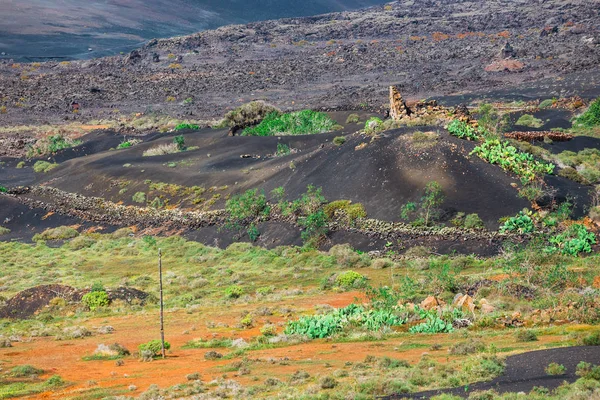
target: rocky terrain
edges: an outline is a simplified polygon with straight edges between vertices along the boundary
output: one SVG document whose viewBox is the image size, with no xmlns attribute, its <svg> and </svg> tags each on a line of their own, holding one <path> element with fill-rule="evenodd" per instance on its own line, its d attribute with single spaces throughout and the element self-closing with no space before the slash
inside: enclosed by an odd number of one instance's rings
<svg viewBox="0 0 600 400">
<path fill-rule="evenodd" d="M 385 103 L 389 84 L 399 85 L 407 97 L 412 99 L 460 93 L 469 90 L 535 87 L 541 78 L 551 78 L 543 83 L 545 96 L 563 96 L 572 93 L 593 96 L 600 53 L 600 30 L 597 14 L 598 1 L 547 1 L 540 3 L 509 2 L 489 0 L 484 3 L 477 1 L 422 2 L 402 1 L 358 11 L 229 26 L 184 37 L 151 41 L 130 54 L 86 61 L 19 64 L 4 59 L 0 65 L 0 120 L 4 125 L 109 118 L 132 112 L 157 112 L 200 119 L 219 116 L 237 104 L 252 99 L 264 99 L 284 109 L 313 108 L 378 108 Z"/>
</svg>

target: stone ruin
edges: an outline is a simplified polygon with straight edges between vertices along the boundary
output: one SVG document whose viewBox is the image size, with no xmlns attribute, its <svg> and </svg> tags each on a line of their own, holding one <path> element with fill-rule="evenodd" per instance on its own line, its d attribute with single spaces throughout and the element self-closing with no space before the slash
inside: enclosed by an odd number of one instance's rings
<svg viewBox="0 0 600 400">
<path fill-rule="evenodd" d="M 477 121 L 471 115 L 468 109 L 465 105 L 459 105 L 454 108 L 450 108 L 441 106 L 434 100 L 427 101 L 423 100 L 410 104 L 405 101 L 399 91 L 395 86 L 390 86 L 390 91 L 389 95 L 390 103 L 389 117 L 394 121 L 411 120 L 431 116 L 435 116 L 446 120 L 450 114 L 452 118 L 456 118 L 471 125 L 477 129 Z"/>
</svg>

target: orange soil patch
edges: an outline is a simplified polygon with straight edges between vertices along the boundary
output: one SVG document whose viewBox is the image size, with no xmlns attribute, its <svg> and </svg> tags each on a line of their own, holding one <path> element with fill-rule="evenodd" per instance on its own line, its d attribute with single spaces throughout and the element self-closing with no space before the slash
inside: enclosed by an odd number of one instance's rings
<svg viewBox="0 0 600 400">
<path fill-rule="evenodd" d="M 186 382 L 186 374 L 199 372 L 204 382 L 220 377 L 224 373 L 218 368 L 236 360 L 204 360 L 204 354 L 211 349 L 181 349 L 188 341 L 196 339 L 209 340 L 213 338 L 243 338 L 247 340 L 260 335 L 260 328 L 266 323 L 282 325 L 287 318 L 280 315 L 254 317 L 254 327 L 250 329 L 235 328 L 242 316 L 258 307 L 267 306 L 276 310 L 280 307 L 292 307 L 299 311 L 312 308 L 317 304 L 328 304 L 335 307 L 343 307 L 359 299 L 366 299 L 359 291 L 324 296 L 295 299 L 269 303 L 234 305 L 226 308 L 206 307 L 194 312 L 178 311 L 168 312 L 165 316 L 166 338 L 172 346 L 167 359 L 145 363 L 133 358 L 126 358 L 123 366 L 117 367 L 114 361 L 83 361 L 83 357 L 92 355 L 99 344 L 119 343 L 133 352 L 137 350 L 138 345 L 157 338 L 159 333 L 157 313 L 114 316 L 84 320 L 74 323 L 92 330 L 103 325 L 109 325 L 116 329 L 114 333 L 105 335 L 95 334 L 89 338 L 59 341 L 49 337 L 36 338 L 29 342 L 14 343 L 14 347 L 0 350 L 0 359 L 5 359 L 10 366 L 30 364 L 47 371 L 43 378 L 56 374 L 73 384 L 62 391 L 54 393 L 46 392 L 29 398 L 65 398 L 90 389 L 88 381 L 98 382 L 97 387 L 113 388 L 120 387 L 126 388 L 133 384 L 140 389 L 130 394 L 139 394 L 154 383 L 163 388 Z M 287 357 L 291 360 L 301 360 L 326 361 L 337 364 L 343 360 L 364 358 L 364 344 L 351 343 L 334 345 L 321 341 L 282 348 L 248 352 L 248 358 L 265 360 Z M 279 365 L 261 361 L 258 367 L 264 376 L 280 376 L 292 373 L 300 368 L 296 365 L 291 372 Z M 257 376 L 254 372 L 251 376 L 236 378 L 243 384 L 249 384 L 252 376 Z M 215 349 L 224 355 L 233 351 L 228 348 Z M 220 324 L 215 328 L 209 328 L 205 325 L 210 321 Z"/>
<path fill-rule="evenodd" d="M 507 70 L 512 72 L 522 70 L 525 66 L 525 64 L 517 60 L 503 60 L 499 61 L 496 61 L 485 67 L 485 71 L 490 72 L 499 72 Z"/>
</svg>

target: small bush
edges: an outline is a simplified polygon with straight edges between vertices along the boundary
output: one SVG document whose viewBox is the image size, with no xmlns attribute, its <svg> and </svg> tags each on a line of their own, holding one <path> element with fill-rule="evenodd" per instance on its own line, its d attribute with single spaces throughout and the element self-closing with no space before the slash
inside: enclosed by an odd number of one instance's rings
<svg viewBox="0 0 600 400">
<path fill-rule="evenodd" d="M 554 104 L 554 100 L 552 99 L 546 99 L 541 102 L 540 103 L 538 107 L 542 109 L 547 108 L 549 108 L 553 106 Z"/>
<path fill-rule="evenodd" d="M 20 161 L 16 166 L 17 169 L 22 169 L 26 167 L 26 162 L 24 161 Z"/>
<path fill-rule="evenodd" d="M 178 150 L 181 151 L 185 150 L 186 146 L 185 145 L 185 139 L 183 135 L 179 135 L 175 137 L 174 136 L 173 142 L 177 147 Z"/>
<path fill-rule="evenodd" d="M 38 161 L 34 164 L 33 168 L 36 173 L 46 173 L 59 166 L 60 165 L 56 163 L 52 163 L 45 161 Z"/>
<path fill-rule="evenodd" d="M 531 330 L 519 330 L 515 335 L 516 340 L 519 342 L 531 342 L 539 340 L 535 332 Z"/>
<path fill-rule="evenodd" d="M 587 111 L 580 116 L 575 119 L 575 123 L 587 127 L 592 127 L 600 125 L 600 97 L 591 104 Z"/>
<path fill-rule="evenodd" d="M 358 114 L 350 114 L 347 118 L 346 120 L 346 124 L 352 124 L 350 123 L 357 124 L 360 122 L 360 118 Z"/>
<path fill-rule="evenodd" d="M 474 339 L 476 340 L 469 340 L 464 342 L 460 342 L 453 345 L 450 349 L 451 354 L 461 355 L 465 355 L 477 353 L 483 351 L 486 347 L 482 341 Z"/>
<path fill-rule="evenodd" d="M 533 232 L 535 228 L 532 218 L 525 212 L 521 211 L 517 216 L 508 218 L 505 222 L 500 228 L 500 232 L 516 232 L 522 234 Z"/>
<path fill-rule="evenodd" d="M 16 377 L 30 377 L 34 375 L 39 375 L 44 373 L 44 371 L 40 369 L 34 367 L 30 365 L 23 365 L 19 366 L 16 366 L 12 368 L 10 372 L 11 376 Z"/>
<path fill-rule="evenodd" d="M 156 356 L 161 354 L 162 350 L 162 345 L 161 340 L 155 339 L 143 344 L 140 344 L 138 348 L 139 348 L 140 352 L 146 351 L 151 352 L 153 356 Z M 169 342 L 165 341 L 165 350 L 170 350 L 171 346 Z"/>
<path fill-rule="evenodd" d="M 464 227 L 467 229 L 479 229 L 484 228 L 484 223 L 481 219 L 476 213 L 472 213 L 467 215 L 464 220 Z"/>
<path fill-rule="evenodd" d="M 448 126 L 447 129 L 451 134 L 461 139 L 474 140 L 478 140 L 479 136 L 478 132 L 470 125 L 465 122 L 461 121 L 457 119 L 453 119 Z"/>
<path fill-rule="evenodd" d="M 283 143 L 278 143 L 277 146 L 277 150 L 275 154 L 277 157 L 289 155 L 291 152 L 291 150 L 289 146 Z"/>
<path fill-rule="evenodd" d="M 56 240 L 65 240 L 74 238 L 79 236 L 79 232 L 75 229 L 67 226 L 62 226 L 60 227 L 48 229 L 43 232 L 39 234 L 34 235 L 32 239 L 34 241 L 38 241 L 45 240 L 43 241 Z"/>
<path fill-rule="evenodd" d="M 342 136 L 338 136 L 333 139 L 333 143 L 337 146 L 341 146 L 342 145 L 346 142 L 346 138 Z"/>
<path fill-rule="evenodd" d="M 556 376 L 565 374 L 566 370 L 565 366 L 561 364 L 558 364 L 553 362 L 548 365 L 545 369 L 546 374 L 552 376 Z"/>
<path fill-rule="evenodd" d="M 583 344 L 587 346 L 600 346 L 600 332 L 594 332 L 583 338 Z"/>
<path fill-rule="evenodd" d="M 309 110 L 301 111 L 283 114 L 277 112 L 273 112 L 269 114 L 255 127 L 246 128 L 241 135 L 248 136 L 264 136 L 287 135 L 301 135 L 322 133 L 329 132 L 339 129 L 339 126 L 326 113 Z"/>
<path fill-rule="evenodd" d="M 163 144 L 149 149 L 143 152 L 143 156 L 148 157 L 154 156 L 158 156 L 170 154 L 174 154 L 180 152 L 181 150 L 178 145 L 179 144 L 173 143 Z"/>
<path fill-rule="evenodd" d="M 210 351 L 206 353 L 205 352 L 204 358 L 207 360 L 214 360 L 222 358 L 223 356 L 222 354 L 215 351 Z"/>
<path fill-rule="evenodd" d="M 232 286 L 228 286 L 225 290 L 225 297 L 235 299 L 241 297 L 244 293 L 244 291 L 242 287 L 237 285 L 230 285 Z"/>
<path fill-rule="evenodd" d="M 132 201 L 133 201 L 136 203 L 146 203 L 146 194 L 143 192 L 136 192 L 132 197 Z"/>
<path fill-rule="evenodd" d="M 53 375 L 53 376 L 49 378 L 46 382 L 47 385 L 53 387 L 59 386 L 64 384 L 64 380 L 58 375 Z"/>
<path fill-rule="evenodd" d="M 200 129 L 199 125 L 187 123 L 182 123 L 177 125 L 176 125 L 174 129 L 175 131 L 186 130 L 198 130 Z"/>
<path fill-rule="evenodd" d="M 108 306 L 110 301 L 108 295 L 105 291 L 93 291 L 86 294 L 82 297 L 82 303 L 88 307 L 92 311 L 96 310 L 97 308 L 104 307 Z"/>
<path fill-rule="evenodd" d="M 341 287 L 346 288 L 356 288 L 364 286 L 366 282 L 366 277 L 359 273 L 349 270 L 351 271 L 346 271 L 339 274 L 336 278 L 336 284 Z"/>
<path fill-rule="evenodd" d="M 366 121 L 364 130 L 366 134 L 371 135 L 378 133 L 384 130 L 385 129 L 383 121 L 379 118 L 375 117 L 373 117 Z"/>
<path fill-rule="evenodd" d="M 533 115 L 525 114 L 518 119 L 516 123 L 517 125 L 529 127 L 534 128 L 538 128 L 543 127 L 544 123 L 541 119 L 535 118 Z"/>
<path fill-rule="evenodd" d="M 272 106 L 261 101 L 254 101 L 243 105 L 233 110 L 226 114 L 222 123 L 224 126 L 233 127 L 245 128 L 249 126 L 258 124 L 268 115 L 272 113 L 279 113 L 280 110 Z"/>
<path fill-rule="evenodd" d="M 6 235 L 10 233 L 11 231 L 11 230 L 2 226 L 0 226 L 0 236 L 2 235 Z"/>
<path fill-rule="evenodd" d="M 337 382 L 334 378 L 330 377 L 325 377 L 321 379 L 320 384 L 321 389 L 332 389 L 336 387 L 338 383 Z"/>
</svg>

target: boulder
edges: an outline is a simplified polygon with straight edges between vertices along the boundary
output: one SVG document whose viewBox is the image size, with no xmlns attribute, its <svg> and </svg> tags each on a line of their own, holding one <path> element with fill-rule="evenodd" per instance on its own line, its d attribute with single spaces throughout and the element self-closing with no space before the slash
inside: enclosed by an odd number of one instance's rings
<svg viewBox="0 0 600 400">
<path fill-rule="evenodd" d="M 446 304 L 442 300 L 438 299 L 434 296 L 428 296 L 427 298 L 420 303 L 420 307 L 425 310 L 430 310 L 444 305 Z"/>
<path fill-rule="evenodd" d="M 457 308 L 459 308 L 464 311 L 468 311 L 473 312 L 475 308 L 475 305 L 472 297 L 468 295 L 465 295 L 454 301 L 453 305 Z"/>
</svg>

